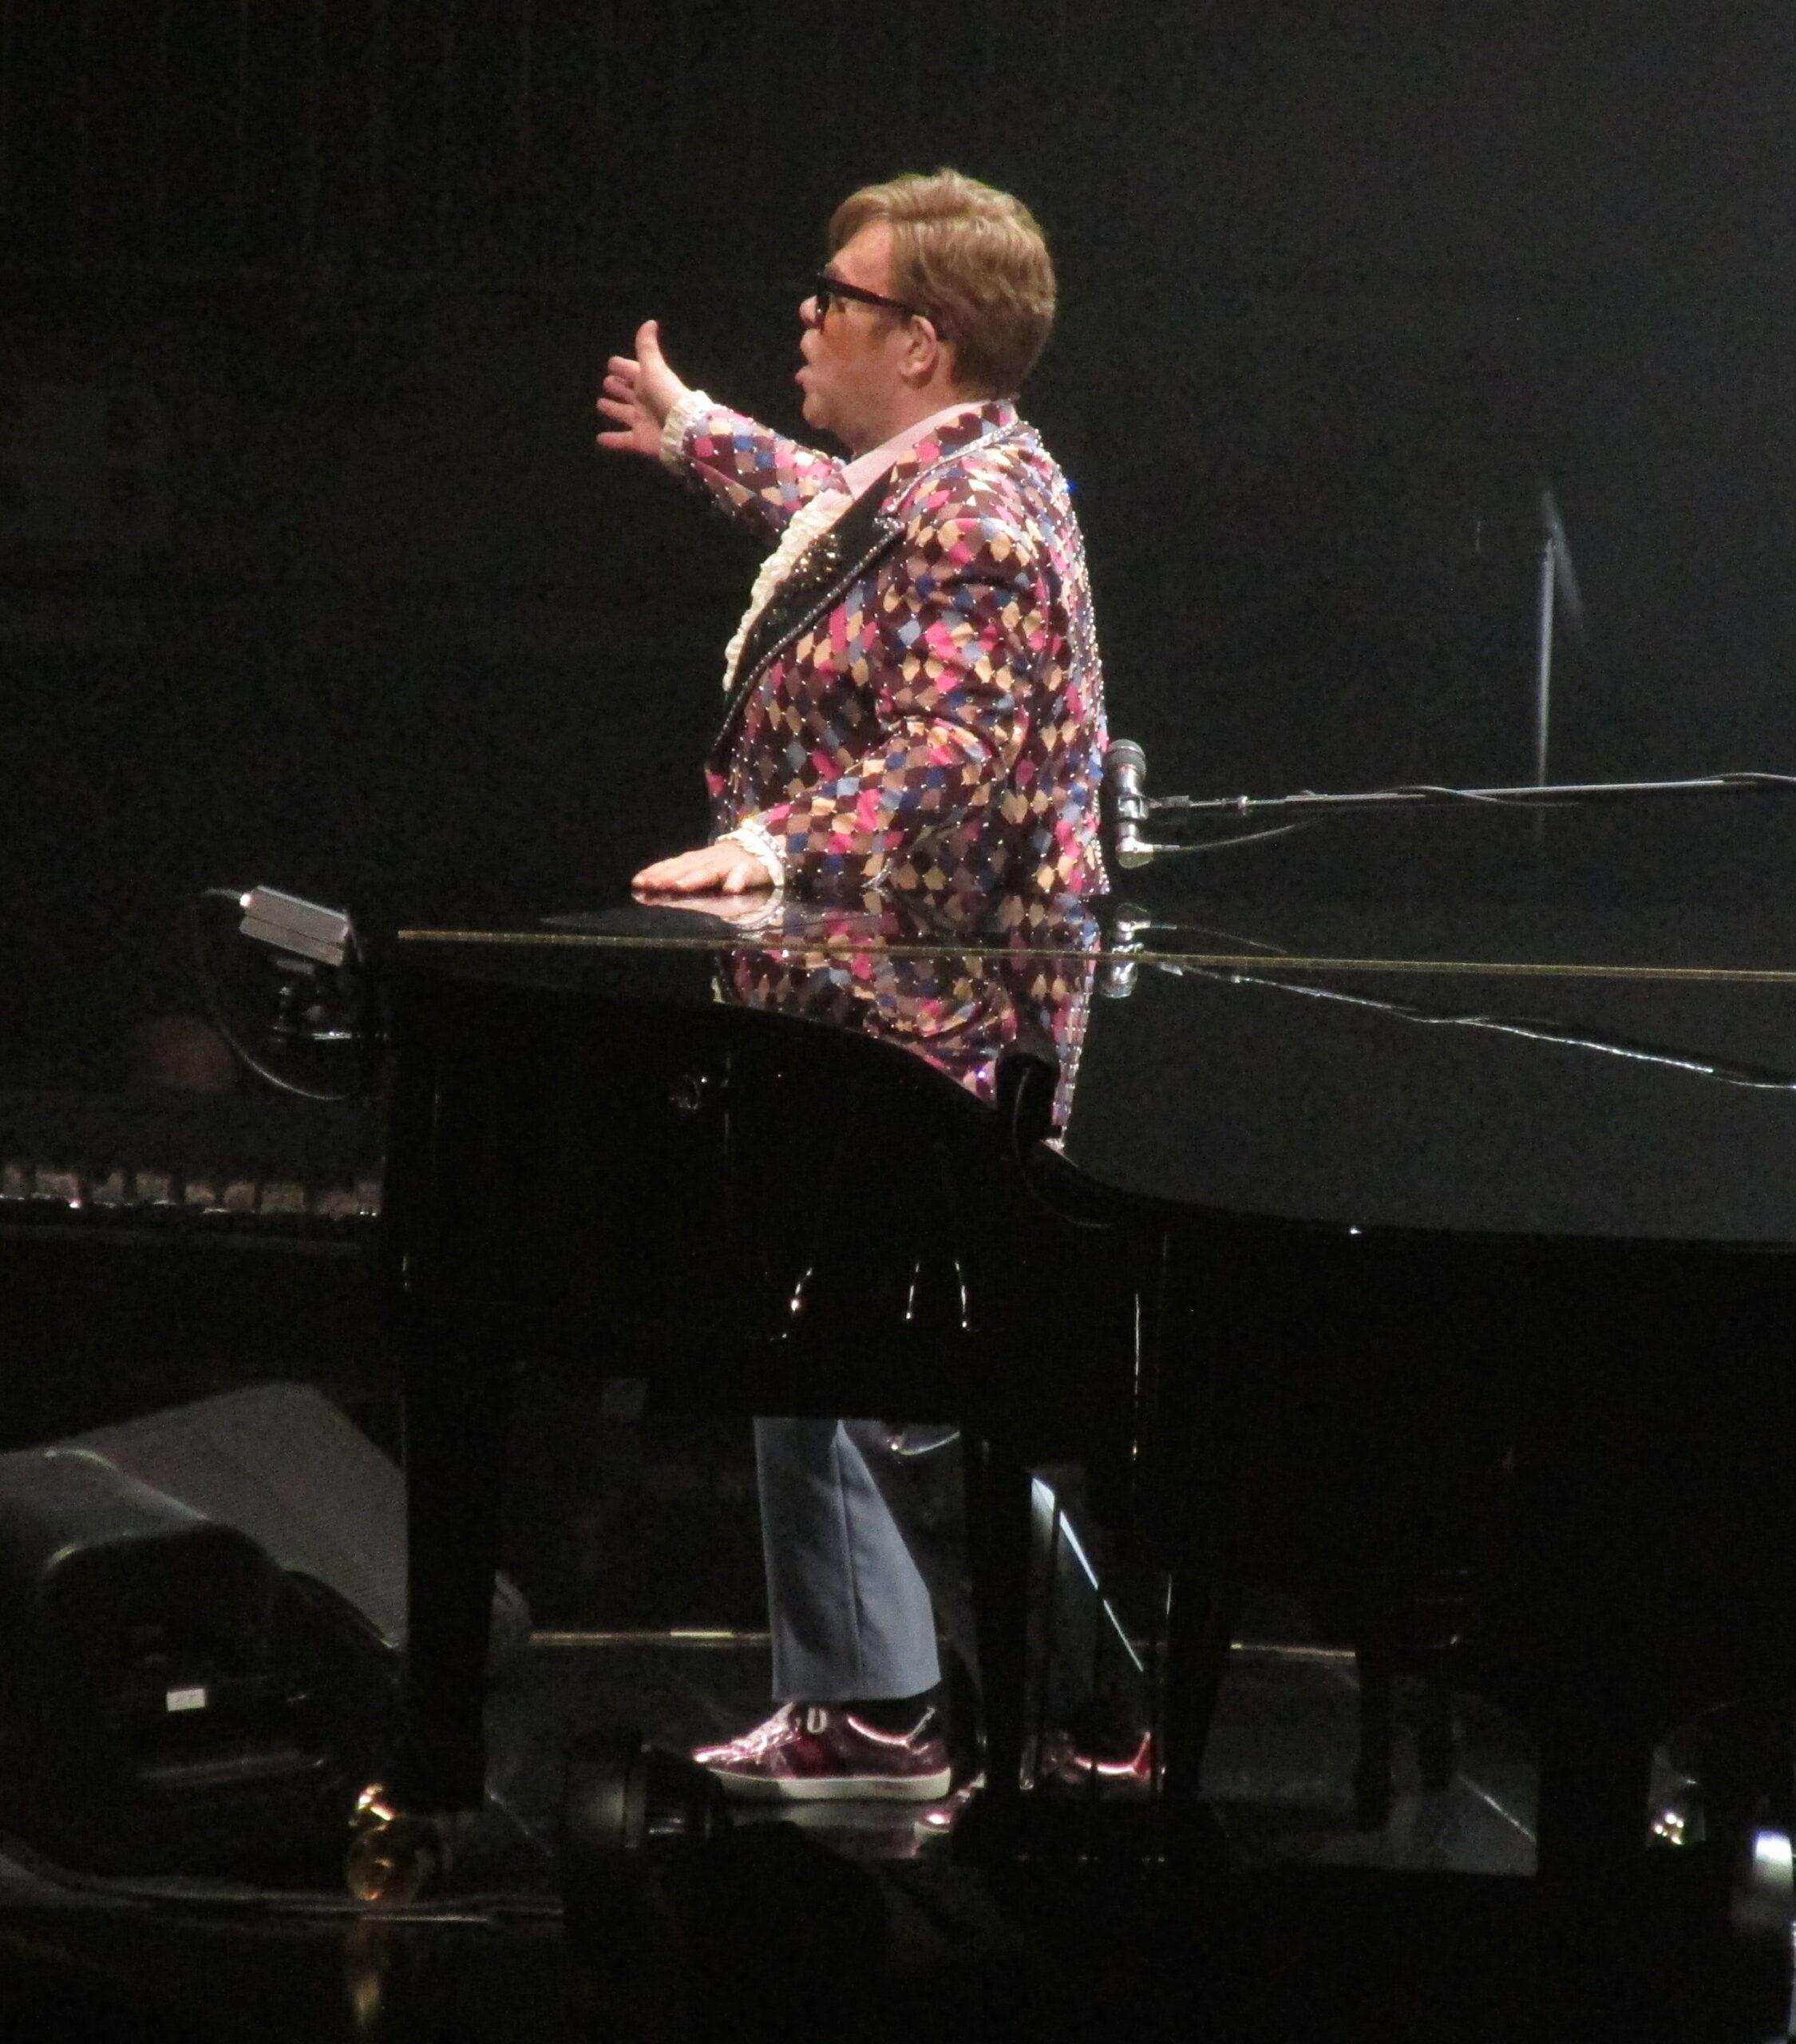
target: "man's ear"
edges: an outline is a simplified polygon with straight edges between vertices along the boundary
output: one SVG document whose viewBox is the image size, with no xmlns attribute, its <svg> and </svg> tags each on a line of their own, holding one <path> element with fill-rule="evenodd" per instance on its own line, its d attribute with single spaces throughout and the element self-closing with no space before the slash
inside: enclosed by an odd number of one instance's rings
<svg viewBox="0 0 1796 2044">
<path fill-rule="evenodd" d="M 931 321 L 918 316 L 910 322 L 908 342 L 902 370 L 908 380 L 920 386 L 928 382 L 940 370 L 947 383 L 953 382 L 955 366 L 953 345 L 941 339 Z"/>
</svg>

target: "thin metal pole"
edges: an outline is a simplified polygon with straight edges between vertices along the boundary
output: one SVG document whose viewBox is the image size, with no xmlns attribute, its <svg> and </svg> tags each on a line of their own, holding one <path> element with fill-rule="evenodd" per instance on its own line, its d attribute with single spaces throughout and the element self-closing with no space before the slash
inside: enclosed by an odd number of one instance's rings
<svg viewBox="0 0 1796 2044">
<path fill-rule="evenodd" d="M 0 0 L 0 220 L 11 216 L 14 226 L 22 224 L 22 193 L 14 191 L 11 111 L 14 34 L 14 0 Z"/>
<path fill-rule="evenodd" d="M 534 0 L 522 0 L 519 10 L 516 84 L 516 101 L 514 139 L 514 188 L 521 194 L 524 188 L 533 146 Z"/>
<path fill-rule="evenodd" d="M 324 151 L 323 138 L 326 50 L 324 14 L 326 0 L 314 0 L 309 24 L 303 101 L 303 182 L 297 239 L 303 262 L 314 263 L 321 253 L 319 245 Z"/>
<path fill-rule="evenodd" d="M 842 104 L 846 34 L 844 0 L 833 0 L 825 30 L 826 41 L 824 55 L 824 105 L 836 107 Z M 828 153 L 829 182 L 832 192 L 842 183 L 843 123 L 825 122 L 824 141 Z"/>
<path fill-rule="evenodd" d="M 1538 572 L 1535 704 L 1535 785 L 1543 787 L 1547 782 L 1550 725 L 1550 694 L 1557 568 L 1556 541 L 1550 533 L 1541 541 Z"/>
<path fill-rule="evenodd" d="M 152 61 L 152 163 L 148 180 L 149 192 L 149 248 L 152 259 L 159 263 L 167 259 L 169 209 L 172 100 L 170 69 L 174 0 L 165 0 L 159 11 Z"/>
<path fill-rule="evenodd" d="M 607 259 L 615 263 L 619 241 L 615 221 L 617 204 L 614 169 L 618 152 L 613 124 L 613 69 L 617 48 L 615 11 L 610 0 L 598 0 L 594 9 L 594 47 L 598 61 L 592 81 L 592 121 L 597 141 L 593 164 L 596 178 L 587 212 L 588 224 L 583 243 L 589 269 L 602 269 Z"/>
<path fill-rule="evenodd" d="M 93 77 L 95 41 L 91 0 L 80 0 L 77 13 L 77 147 L 73 209 L 73 240 L 79 256 L 85 257 L 88 252 L 88 232 L 91 214 L 93 175 L 94 81 Z"/>
<path fill-rule="evenodd" d="M 387 183 L 391 124 L 388 69 L 388 23 L 386 0 L 370 0 L 366 85 L 366 151 L 362 214 L 363 262 L 373 267 L 385 256 L 389 210 Z"/>
<path fill-rule="evenodd" d="M 251 65 L 251 30 L 249 0 L 241 0 L 238 11 L 232 140 L 232 184 L 231 208 L 239 259 L 248 259 L 243 239 L 247 232 L 249 199 L 248 136 Z"/>
<path fill-rule="evenodd" d="M 437 114 L 436 255 L 439 264 L 448 262 L 456 190 L 452 149 L 457 107 L 457 68 L 458 58 L 459 5 L 451 0 L 445 8 L 440 42 Z"/>
</svg>

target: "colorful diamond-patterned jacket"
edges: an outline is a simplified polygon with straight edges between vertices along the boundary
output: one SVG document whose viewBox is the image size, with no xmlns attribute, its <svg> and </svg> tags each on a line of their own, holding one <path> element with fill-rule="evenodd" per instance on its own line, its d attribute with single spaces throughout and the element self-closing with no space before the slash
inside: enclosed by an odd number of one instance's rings
<svg viewBox="0 0 1796 2044">
<path fill-rule="evenodd" d="M 996 896 L 912 894 L 869 911 L 811 901 L 769 905 L 718 964 L 719 996 L 730 1003 L 782 1012 L 894 1044 L 943 1072 L 989 1105 L 998 1099 L 999 1061 L 1011 1049 L 1027 1049 L 1051 1062 L 1058 1075 L 1050 1119 L 1055 1133 L 1063 1132 L 1070 1113 L 1094 974 L 1100 927 L 1082 897 L 1042 897 L 1028 889 Z"/>
<path fill-rule="evenodd" d="M 1090 894 L 1105 885 L 1098 834 L 1098 789 L 1106 739 L 1100 667 L 1081 536 L 1061 471 L 1008 401 L 971 406 L 925 437 L 798 555 L 750 628 L 730 675 L 726 719 L 706 764 L 716 837 L 746 826 L 777 847 L 786 884 L 800 890 L 874 895 L 1028 885 L 1050 893 Z M 841 465 L 727 410 L 702 404 L 678 436 L 678 465 L 737 521 L 775 542 L 804 505 L 841 485 Z"/>
<path fill-rule="evenodd" d="M 778 1032 L 743 1029 L 732 1040 L 774 1052 L 781 1072 L 806 1076 L 769 1127 L 752 1119 L 750 1086 L 733 1148 L 733 1210 L 743 1218 L 741 1298 L 764 1300 L 754 1324 L 789 1351 L 794 1383 L 815 1395 L 808 1339 L 853 1357 L 856 1382 L 870 1357 L 900 1356 L 919 1339 L 932 1355 L 947 1329 L 972 1338 L 960 1355 L 986 1394 L 1010 1377 L 1019 1427 L 1027 1426 L 1045 1356 L 1067 1357 L 1054 1404 L 1063 1422 L 1066 1399 L 1114 1397 L 1114 1379 L 1082 1365 L 1086 1326 L 1125 1324 L 1132 1258 L 1118 1254 L 1114 1235 L 1043 1226 L 1033 1202 L 1053 1206 L 1065 1185 L 1033 1149 L 1059 1147 L 1071 1111 L 1085 1024 L 1098 970 L 1100 923 L 1088 897 L 1037 901 L 1000 897 L 888 900 L 875 909 L 797 895 L 739 897 L 723 908 L 728 929 L 710 961 L 719 1000 L 781 1021 Z M 957 1115 L 934 1095 L 960 1088 L 995 1111 L 987 1117 Z M 892 1068 L 916 1060 L 934 1068 L 936 1086 L 904 1086 Z M 889 1409 L 908 1410 L 904 1373 L 899 1370 Z M 860 1045 L 805 1044 L 806 1036 L 866 1038 Z M 709 905 L 692 897 L 686 910 L 702 926 Z M 1055 1085 L 1044 1127 L 1042 1086 L 1051 1072 Z"/>
</svg>

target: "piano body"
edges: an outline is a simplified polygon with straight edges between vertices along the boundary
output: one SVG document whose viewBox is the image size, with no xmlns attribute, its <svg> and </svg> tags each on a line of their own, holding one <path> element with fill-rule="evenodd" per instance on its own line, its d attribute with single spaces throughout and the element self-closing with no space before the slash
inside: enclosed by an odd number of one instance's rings
<svg viewBox="0 0 1796 2044">
<path fill-rule="evenodd" d="M 1205 869 L 1143 876 L 1145 903 L 780 904 L 762 913 L 637 907 L 505 931 L 402 932 L 386 973 L 393 1091 L 383 1228 L 389 1297 L 405 1345 L 413 1575 L 408 1800 L 437 1811 L 469 1807 L 481 1793 L 481 1674 L 512 1371 L 549 1353 L 635 1379 L 667 1407 L 956 1420 L 964 1429 L 988 1716 L 988 1785 L 962 1822 L 976 1850 L 1003 1852 L 1030 1834 L 1023 1610 L 1031 1461 L 1078 1452 L 1102 1511 L 1169 1570 L 1157 1851 L 1198 1859 L 1203 1742 L 1241 1585 L 1272 1575 L 1304 1583 L 1372 1666 L 1422 1665 L 1501 1701 L 1538 1741 L 1540 1880 L 1588 1929 L 1641 1855 L 1652 1749 L 1673 1726 L 1700 1724 L 1719 1922 L 1783 1920 L 1753 1945 L 1757 2007 L 1788 1991 L 1796 1388 L 1796 976 L 1774 930 L 1565 885 L 1523 845 L 1524 881 L 1452 901 L 1310 892 L 1230 901 Z"/>
</svg>

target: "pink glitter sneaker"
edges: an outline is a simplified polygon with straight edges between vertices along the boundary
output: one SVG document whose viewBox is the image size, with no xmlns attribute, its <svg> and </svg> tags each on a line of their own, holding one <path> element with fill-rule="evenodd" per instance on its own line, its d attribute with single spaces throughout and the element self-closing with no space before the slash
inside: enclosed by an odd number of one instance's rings
<svg viewBox="0 0 1796 2044">
<path fill-rule="evenodd" d="M 908 1732 L 886 1732 L 856 1715 L 853 1705 L 785 1704 L 764 1723 L 731 1742 L 695 1749 L 693 1759 L 717 1777 L 728 1794 L 750 1798 L 801 1800 L 932 1800 L 947 1794 L 951 1772 L 936 1712 L 926 1707 Z"/>
<path fill-rule="evenodd" d="M 1037 1779 L 1043 1786 L 1086 1787 L 1096 1781 L 1122 1792 L 1145 1792 L 1153 1785 L 1154 1756 L 1152 1732 L 1141 1733 L 1133 1749 L 1102 1755 L 1083 1750 L 1070 1733 L 1050 1731 L 1043 1739 L 1037 1769 Z"/>
</svg>

